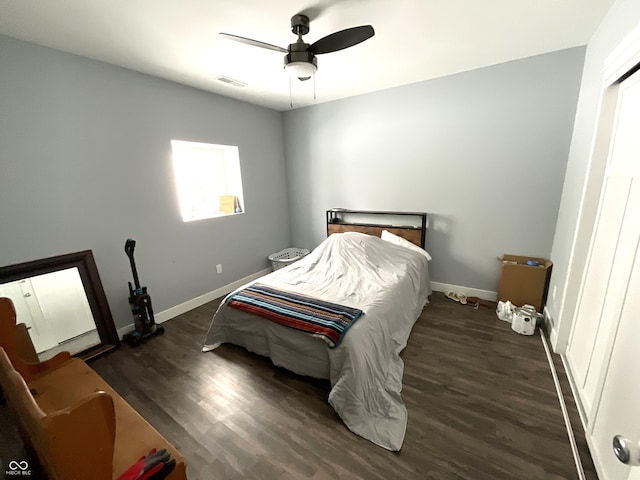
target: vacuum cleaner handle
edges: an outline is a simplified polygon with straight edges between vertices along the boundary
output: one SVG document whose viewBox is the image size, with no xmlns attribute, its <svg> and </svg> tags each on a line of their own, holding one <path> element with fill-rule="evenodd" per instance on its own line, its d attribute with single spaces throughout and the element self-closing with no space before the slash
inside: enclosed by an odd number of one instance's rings
<svg viewBox="0 0 640 480">
<path fill-rule="evenodd" d="M 133 238 L 128 238 L 125 243 L 124 249 L 127 256 L 129 257 L 133 275 L 136 289 L 140 289 L 140 285 L 136 267 L 134 259 L 134 251 L 136 242 Z"/>
<path fill-rule="evenodd" d="M 132 238 L 128 238 L 125 243 L 125 245 L 124 250 L 127 256 L 131 259 L 133 258 L 134 248 L 135 250 L 136 241 Z"/>
</svg>

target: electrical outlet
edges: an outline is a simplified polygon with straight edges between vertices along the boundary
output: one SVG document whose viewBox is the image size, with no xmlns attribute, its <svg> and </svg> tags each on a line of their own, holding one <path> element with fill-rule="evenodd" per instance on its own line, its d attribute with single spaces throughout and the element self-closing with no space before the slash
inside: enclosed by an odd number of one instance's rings
<svg viewBox="0 0 640 480">
<path fill-rule="evenodd" d="M 223 273 L 222 264 L 217 264 L 216 267 L 217 274 L 221 274 Z"/>
</svg>

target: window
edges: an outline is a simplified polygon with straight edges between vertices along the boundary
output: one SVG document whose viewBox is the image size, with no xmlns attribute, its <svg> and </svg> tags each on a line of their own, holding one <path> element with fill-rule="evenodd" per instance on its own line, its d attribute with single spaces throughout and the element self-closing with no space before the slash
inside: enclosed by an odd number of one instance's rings
<svg viewBox="0 0 640 480">
<path fill-rule="evenodd" d="M 185 222 L 234 214 L 244 212 L 244 207 L 239 157 L 239 150 L 237 146 L 220 145 L 171 140 L 173 163 L 181 214 Z"/>
</svg>

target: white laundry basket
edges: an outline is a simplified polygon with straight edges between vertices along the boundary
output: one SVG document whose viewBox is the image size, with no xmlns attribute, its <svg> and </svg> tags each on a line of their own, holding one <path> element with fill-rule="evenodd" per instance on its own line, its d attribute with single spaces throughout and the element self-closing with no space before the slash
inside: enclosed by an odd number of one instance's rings
<svg viewBox="0 0 640 480">
<path fill-rule="evenodd" d="M 299 260 L 310 253 L 310 251 L 306 249 L 294 248 L 288 248 L 278 252 L 272 254 L 268 256 L 269 261 L 271 261 L 272 265 L 274 271 L 284 267 L 295 262 L 295 261 Z"/>
</svg>

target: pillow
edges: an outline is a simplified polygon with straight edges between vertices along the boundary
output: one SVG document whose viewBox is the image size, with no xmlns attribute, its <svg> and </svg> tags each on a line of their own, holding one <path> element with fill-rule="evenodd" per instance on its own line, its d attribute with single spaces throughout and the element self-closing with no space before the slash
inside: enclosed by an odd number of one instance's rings
<svg viewBox="0 0 640 480">
<path fill-rule="evenodd" d="M 429 253 L 425 250 L 412 243 L 405 239 L 390 232 L 384 229 L 381 234 L 381 239 L 395 245 L 401 246 L 417 252 L 426 257 L 428 261 L 433 260 Z"/>
</svg>

